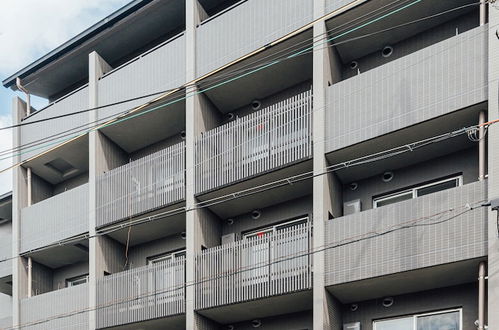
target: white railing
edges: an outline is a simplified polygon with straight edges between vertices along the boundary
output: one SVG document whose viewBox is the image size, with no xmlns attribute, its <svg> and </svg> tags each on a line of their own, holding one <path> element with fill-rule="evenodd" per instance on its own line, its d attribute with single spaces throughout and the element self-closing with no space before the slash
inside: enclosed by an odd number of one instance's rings
<svg viewBox="0 0 499 330">
<path fill-rule="evenodd" d="M 62 289 L 27 298 L 21 300 L 21 319 L 22 329 L 36 330 L 59 329 L 69 329 L 73 330 L 88 329 L 88 310 L 89 304 L 88 293 L 89 291 L 88 284 L 83 284 L 76 286 Z"/>
<path fill-rule="evenodd" d="M 88 224 L 89 196 L 88 183 L 82 185 L 67 191 L 44 200 L 21 210 L 21 252 L 25 252 L 51 244 L 75 236 L 88 232 Z"/>
<path fill-rule="evenodd" d="M 98 327 L 101 328 L 136 322 L 163 317 L 181 314 L 185 312 L 185 257 L 180 257 L 173 260 L 166 261 L 130 270 L 104 277 L 97 282 L 97 296 L 99 308 L 98 313 Z"/>
<path fill-rule="evenodd" d="M 3 317 L 5 318 L 0 318 L 0 329 L 8 329 L 12 327 L 13 325 L 13 318 L 11 317 Z"/>
<path fill-rule="evenodd" d="M 311 240 L 311 223 L 306 223 L 283 229 L 275 233 L 248 238 L 232 243 L 205 250 L 196 258 L 196 309 L 202 309 L 244 301 L 303 290 L 311 288 L 312 283 L 311 270 L 312 258 L 310 254 Z"/>
<path fill-rule="evenodd" d="M 238 118 L 231 122 L 204 133 L 196 142 L 196 193 L 204 192 L 267 171 L 278 168 L 290 163 L 310 157 L 312 152 L 312 91 L 307 91 L 242 118 Z"/>
<path fill-rule="evenodd" d="M 101 226 L 158 208 L 184 199 L 185 195 L 185 143 L 182 142 L 112 170 L 102 175 L 97 178 L 97 226 Z"/>
</svg>

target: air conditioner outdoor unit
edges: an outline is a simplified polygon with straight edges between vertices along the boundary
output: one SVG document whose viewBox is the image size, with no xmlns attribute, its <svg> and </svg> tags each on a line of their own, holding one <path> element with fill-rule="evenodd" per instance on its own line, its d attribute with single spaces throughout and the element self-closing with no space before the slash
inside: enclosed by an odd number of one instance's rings
<svg viewBox="0 0 499 330">
<path fill-rule="evenodd" d="M 343 330 L 361 330 L 361 327 L 360 322 L 353 322 L 355 323 L 351 323 L 343 324 Z"/>
<path fill-rule="evenodd" d="M 232 234 L 227 234 L 222 236 L 221 241 L 222 245 L 225 244 L 232 243 L 236 241 L 236 233 L 230 233 Z"/>
<path fill-rule="evenodd" d="M 347 215 L 359 212 L 361 211 L 361 203 L 360 199 L 356 199 L 358 200 L 347 201 L 349 202 L 344 202 L 343 209 L 343 214 L 346 215 Z"/>
</svg>

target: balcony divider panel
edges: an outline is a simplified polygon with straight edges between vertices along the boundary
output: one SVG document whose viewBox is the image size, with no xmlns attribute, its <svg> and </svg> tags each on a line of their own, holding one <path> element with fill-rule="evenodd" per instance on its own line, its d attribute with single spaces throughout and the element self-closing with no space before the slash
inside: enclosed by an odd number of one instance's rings
<svg viewBox="0 0 499 330">
<path fill-rule="evenodd" d="M 89 198 L 88 183 L 82 185 L 67 191 L 44 200 L 21 210 L 21 252 L 25 252 L 52 244 L 68 238 L 88 232 L 88 212 L 89 206 L 88 202 Z"/>
<path fill-rule="evenodd" d="M 474 206 L 487 200 L 486 181 L 480 181 L 389 205 L 384 206 L 329 220 L 326 226 L 326 244 L 329 246 L 342 245 L 326 250 L 326 285 L 332 285 L 454 262 L 487 256 L 487 209 L 482 206 L 469 211 L 466 205 Z M 417 225 L 378 236 L 374 234 L 382 233 L 388 228 L 412 224 Z M 367 232 L 367 237 L 376 236 L 368 239 L 362 239 Z"/>
<path fill-rule="evenodd" d="M 97 283 L 98 305 L 103 307 L 97 312 L 98 328 L 102 328 L 137 322 L 185 313 L 185 257 L 180 257 L 175 259 L 117 273 L 99 279 Z"/>
<path fill-rule="evenodd" d="M 261 47 L 299 28 L 312 21 L 313 13 L 313 0 L 248 0 L 226 12 L 203 23 L 196 30 L 197 46 L 197 62 L 198 76 L 205 74 Z"/>
<path fill-rule="evenodd" d="M 21 328 L 32 330 L 61 329 L 77 330 L 88 329 L 88 312 L 84 312 L 89 308 L 89 296 L 88 298 L 89 289 L 88 284 L 83 284 L 50 292 L 27 298 L 21 299 L 21 322 L 24 326 Z"/>
<path fill-rule="evenodd" d="M 7 276 L 12 274 L 12 265 L 11 261 L 12 253 L 12 237 L 10 236 L 5 240 L 0 242 L 0 278 Z"/>
<path fill-rule="evenodd" d="M 304 290 L 309 289 L 312 284 L 311 265 L 313 256 L 309 254 L 311 246 L 311 223 L 306 223 L 283 229 L 273 234 L 254 237 L 208 249 L 200 253 L 196 259 L 196 309 L 203 309 Z"/>
<path fill-rule="evenodd" d="M 487 36 L 488 26 L 484 25 L 465 32 L 355 76 L 332 85 L 326 89 L 327 99 L 326 126 L 326 150 L 330 152 L 416 124 L 487 100 Z"/>
<path fill-rule="evenodd" d="M 293 162 L 311 157 L 312 151 L 312 91 L 307 91 L 241 118 L 237 118 L 231 122 L 204 133 L 196 142 L 196 193 L 201 193 L 225 185 L 271 170 L 284 166 Z"/>
<path fill-rule="evenodd" d="M 102 226 L 174 203 L 185 198 L 185 142 L 181 142 L 105 173 L 97 177 L 97 226 Z"/>
</svg>

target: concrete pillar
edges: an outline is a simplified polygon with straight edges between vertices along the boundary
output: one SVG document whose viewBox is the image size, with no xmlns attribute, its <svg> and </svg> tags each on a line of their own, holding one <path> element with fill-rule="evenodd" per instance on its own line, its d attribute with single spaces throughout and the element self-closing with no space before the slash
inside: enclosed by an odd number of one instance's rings
<svg viewBox="0 0 499 330">
<path fill-rule="evenodd" d="M 497 223 L 498 211 L 489 211 L 488 234 L 488 311 L 488 329 L 499 329 L 499 296 L 499 240 Z M 489 31 L 488 32 L 488 80 L 489 84 L 488 105 L 488 121 L 499 120 L 499 39 L 496 34 L 499 28 L 499 11 L 491 8 L 488 12 Z M 491 199 L 499 198 L 499 124 L 491 125 L 488 132 L 488 198 Z"/>
<path fill-rule="evenodd" d="M 327 85 L 331 82 L 329 52 L 327 47 L 317 47 L 313 52 L 313 132 L 314 141 L 313 156 L 313 170 L 314 174 L 313 183 L 313 251 L 319 251 L 323 248 L 325 241 L 325 232 L 328 215 L 332 211 L 331 200 L 331 189 L 328 175 L 315 176 L 323 172 L 327 164 L 325 157 L 325 145 L 326 91 Z M 328 314 L 328 297 L 325 287 L 325 252 L 314 252 L 313 279 L 313 330 L 333 329 L 330 324 Z M 325 22 L 317 22 L 313 27 L 313 32 L 314 40 L 318 40 L 323 37 L 326 32 Z M 314 18 L 320 17 L 325 14 L 325 0 L 314 1 Z"/>
<path fill-rule="evenodd" d="M 28 205 L 27 190 L 27 170 L 20 166 L 13 168 L 13 176 L 12 215 L 12 259 L 13 289 L 13 324 L 17 325 L 21 324 L 20 299 L 27 297 L 27 281 L 28 283 L 27 264 L 24 258 L 19 257 L 20 250 L 21 230 L 20 224 L 21 222 L 21 209 Z M 12 103 L 12 112 L 13 124 L 19 124 L 21 119 L 25 117 L 27 112 L 26 103 L 16 96 Z M 16 127 L 13 131 L 13 147 L 18 147 L 21 143 L 21 129 Z M 16 155 L 13 159 L 14 164 L 21 162 L 21 155 Z"/>
<path fill-rule="evenodd" d="M 89 232 L 89 305 L 91 309 L 89 313 L 89 329 L 96 329 L 96 311 L 93 307 L 97 307 L 97 296 L 96 279 L 103 275 L 100 251 L 102 251 L 100 239 L 95 237 L 96 231 L 96 176 L 100 173 L 107 169 L 104 160 L 105 154 L 102 147 L 102 141 L 104 138 L 100 132 L 96 131 L 90 131 L 89 136 Z M 111 68 L 96 52 L 92 52 L 89 56 L 89 107 L 92 108 L 98 106 L 98 80 L 104 73 L 109 71 Z M 98 111 L 89 111 L 89 122 L 95 122 L 98 118 Z"/>
</svg>

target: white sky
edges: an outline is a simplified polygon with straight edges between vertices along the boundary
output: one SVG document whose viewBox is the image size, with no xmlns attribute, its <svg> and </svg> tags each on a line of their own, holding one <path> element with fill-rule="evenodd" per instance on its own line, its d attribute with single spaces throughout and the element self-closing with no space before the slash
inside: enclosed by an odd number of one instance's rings
<svg viewBox="0 0 499 330">
<path fill-rule="evenodd" d="M 113 12 L 131 0 L 18 0 L 10 1 L 0 0 L 0 81 L 6 78 L 63 43 Z M 14 93 L 0 86 L 0 128 L 11 124 L 11 100 Z M 11 147 L 11 130 L 0 131 L 0 152 Z M 0 194 L 11 190 L 11 175 L 7 174 L 0 174 Z M 0 160 L 0 171 L 10 165 L 10 160 Z M 35 99 L 34 106 L 38 104 Z"/>
</svg>

